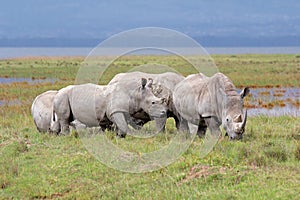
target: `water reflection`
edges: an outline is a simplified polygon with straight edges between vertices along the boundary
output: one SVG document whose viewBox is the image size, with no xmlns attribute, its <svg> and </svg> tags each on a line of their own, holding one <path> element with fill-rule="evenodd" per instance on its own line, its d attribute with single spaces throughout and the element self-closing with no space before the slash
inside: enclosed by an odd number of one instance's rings
<svg viewBox="0 0 300 200">
<path fill-rule="evenodd" d="M 279 87 L 274 88 L 250 88 L 251 94 L 245 100 L 245 106 L 248 110 L 249 117 L 250 116 L 264 115 L 271 116 L 281 116 L 285 115 L 298 117 L 300 114 L 300 88 L 294 87 L 287 88 Z"/>
<path fill-rule="evenodd" d="M 0 106 L 8 106 L 21 105 L 21 101 L 17 99 L 12 100 L 8 101 L 10 100 L 0 100 Z"/>
</svg>

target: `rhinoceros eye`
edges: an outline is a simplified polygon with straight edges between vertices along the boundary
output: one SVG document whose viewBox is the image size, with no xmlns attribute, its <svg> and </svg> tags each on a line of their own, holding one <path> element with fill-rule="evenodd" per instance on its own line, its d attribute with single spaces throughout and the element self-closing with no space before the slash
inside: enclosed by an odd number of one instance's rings
<svg viewBox="0 0 300 200">
<path fill-rule="evenodd" d="M 156 104 L 155 103 L 155 101 L 152 101 L 152 105 Z"/>
</svg>

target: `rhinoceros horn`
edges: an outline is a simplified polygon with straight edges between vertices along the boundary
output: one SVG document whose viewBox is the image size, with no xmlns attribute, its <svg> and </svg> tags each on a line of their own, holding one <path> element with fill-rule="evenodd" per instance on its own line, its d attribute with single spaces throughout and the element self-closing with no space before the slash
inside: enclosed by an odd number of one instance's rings
<svg viewBox="0 0 300 200">
<path fill-rule="evenodd" d="M 247 110 L 245 110 L 243 119 L 242 126 L 244 128 L 246 124 L 247 118 Z"/>
</svg>

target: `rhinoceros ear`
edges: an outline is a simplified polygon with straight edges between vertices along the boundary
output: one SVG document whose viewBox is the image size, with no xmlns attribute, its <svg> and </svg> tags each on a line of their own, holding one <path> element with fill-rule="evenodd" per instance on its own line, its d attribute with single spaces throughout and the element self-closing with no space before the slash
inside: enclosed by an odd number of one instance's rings
<svg viewBox="0 0 300 200">
<path fill-rule="evenodd" d="M 147 86 L 151 88 L 153 83 L 153 79 L 152 78 L 148 78 L 148 82 Z"/>
<path fill-rule="evenodd" d="M 250 93 L 250 91 L 249 87 L 245 87 L 240 93 L 240 95 L 242 99 Z"/>
<path fill-rule="evenodd" d="M 144 89 L 147 83 L 147 79 L 143 78 L 141 80 L 143 90 Z"/>
</svg>

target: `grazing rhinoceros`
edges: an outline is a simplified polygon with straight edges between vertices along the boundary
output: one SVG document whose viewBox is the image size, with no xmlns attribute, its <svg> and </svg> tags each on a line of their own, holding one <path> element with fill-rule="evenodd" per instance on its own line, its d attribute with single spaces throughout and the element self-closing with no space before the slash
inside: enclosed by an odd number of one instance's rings
<svg viewBox="0 0 300 200">
<path fill-rule="evenodd" d="M 51 123 L 53 123 L 53 100 L 58 91 L 54 90 L 50 90 L 43 93 L 37 96 L 33 102 L 31 107 L 31 111 L 33 118 L 35 124 L 39 132 L 50 132 Z"/>
<path fill-rule="evenodd" d="M 201 73 L 190 75 L 177 85 L 173 94 L 173 99 L 175 107 L 183 119 L 187 121 L 190 132 L 194 135 L 198 130 L 198 134 L 205 134 L 207 126 L 211 132 L 220 134 L 219 126 L 222 124 L 226 132 L 229 136 L 230 140 L 235 139 L 241 139 L 245 128 L 247 117 L 247 111 L 243 109 L 243 99 L 250 91 L 248 87 L 244 88 L 239 95 L 235 87 L 230 79 L 222 73 L 217 73 L 211 77 L 207 77 Z"/>
<path fill-rule="evenodd" d="M 167 117 L 173 117 L 176 123 L 176 127 L 179 128 L 179 123 L 176 110 L 173 104 L 172 95 L 174 89 L 177 83 L 178 83 L 184 79 L 184 77 L 173 72 L 167 72 L 160 74 L 152 74 L 141 72 L 131 72 L 127 73 L 121 73 L 114 76 L 112 80 L 107 85 L 117 85 L 121 88 L 127 88 L 136 87 L 137 81 L 143 77 L 154 80 L 151 86 L 152 91 L 155 96 L 161 98 L 165 98 L 168 109 L 167 112 L 167 116 L 163 118 L 156 118 L 155 120 L 158 131 L 164 130 Z M 140 112 L 135 114 L 135 117 L 132 119 L 130 124 L 134 126 L 135 128 L 139 128 L 152 119 L 145 113 Z"/>
<path fill-rule="evenodd" d="M 122 90 L 115 85 L 105 86 L 101 86 L 93 84 L 74 85 L 61 89 L 55 97 L 54 100 L 54 111 L 57 116 L 57 121 L 61 128 L 61 132 L 68 132 L 68 128 L 71 121 L 75 120 L 89 127 L 95 127 L 100 125 L 104 129 L 110 126 L 114 123 L 121 137 L 124 137 L 129 130 L 128 127 L 128 123 L 138 111 L 143 110 L 151 116 L 156 117 L 160 117 L 166 115 L 166 108 L 163 104 L 163 100 L 154 96 L 150 88 L 152 83 L 150 80 L 147 84 L 147 79 L 140 79 L 143 81 L 135 88 L 130 88 L 127 90 Z"/>
</svg>

